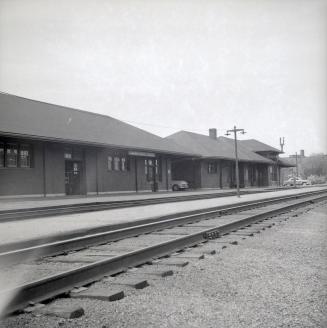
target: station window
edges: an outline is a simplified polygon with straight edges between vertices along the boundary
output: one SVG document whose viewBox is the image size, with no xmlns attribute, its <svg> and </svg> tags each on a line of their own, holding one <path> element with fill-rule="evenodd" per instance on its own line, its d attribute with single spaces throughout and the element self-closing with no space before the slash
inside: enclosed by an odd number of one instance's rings
<svg viewBox="0 0 327 328">
<path fill-rule="evenodd" d="M 107 158 L 107 167 L 108 171 L 123 171 L 121 172 L 129 171 L 129 158 L 125 156 L 119 156 L 119 154 L 115 156 L 109 155 Z"/>
<path fill-rule="evenodd" d="M 0 142 L 0 168 L 30 168 L 32 161 L 32 150 L 31 145 L 25 144 Z"/>
<path fill-rule="evenodd" d="M 145 171 L 147 178 L 148 181 L 153 181 L 154 177 L 154 171 L 153 173 L 154 169 L 153 171 L 154 164 L 152 159 L 148 159 L 146 160 L 145 161 Z"/>
<path fill-rule="evenodd" d="M 5 162 L 4 161 L 4 152 L 5 154 L 4 149 L 4 144 L 2 143 L 0 143 L 0 167 L 4 167 Z"/>
<path fill-rule="evenodd" d="M 126 171 L 127 170 L 126 159 L 127 158 L 123 157 L 121 159 L 121 171 Z"/>
<path fill-rule="evenodd" d="M 28 145 L 21 145 L 19 151 L 19 159 L 20 167 L 25 168 L 30 168 L 31 166 L 31 155 L 30 146 Z"/>
<path fill-rule="evenodd" d="M 217 164 L 214 162 L 209 162 L 208 165 L 208 173 L 211 174 L 217 173 Z"/>
<path fill-rule="evenodd" d="M 73 157 L 73 149 L 70 147 L 65 147 L 64 152 L 64 158 L 67 159 L 72 159 Z"/>
<path fill-rule="evenodd" d="M 14 168 L 18 166 L 18 145 L 16 144 L 7 144 L 6 147 L 6 157 L 5 155 L 6 161 L 6 167 L 10 168 Z"/>
<path fill-rule="evenodd" d="M 113 157 L 112 156 L 108 156 L 107 167 L 110 172 L 113 168 Z"/>
<path fill-rule="evenodd" d="M 143 161 L 145 162 L 145 175 L 149 174 L 148 173 L 148 160 Z"/>
<path fill-rule="evenodd" d="M 115 171 L 119 171 L 120 169 L 120 158 L 118 157 L 114 157 L 114 169 Z"/>
<path fill-rule="evenodd" d="M 161 159 L 146 159 L 145 162 L 145 175 L 147 176 L 147 180 L 149 181 L 153 181 L 154 179 L 154 173 L 157 180 L 162 181 L 162 174 L 161 163 Z"/>
</svg>

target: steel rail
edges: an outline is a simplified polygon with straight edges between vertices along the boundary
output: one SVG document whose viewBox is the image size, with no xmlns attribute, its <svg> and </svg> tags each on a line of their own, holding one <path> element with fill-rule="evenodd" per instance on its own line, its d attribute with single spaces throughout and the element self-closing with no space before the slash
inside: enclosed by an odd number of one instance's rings
<svg viewBox="0 0 327 328">
<path fill-rule="evenodd" d="M 224 225 L 215 228 L 205 229 L 199 232 L 147 247 L 118 256 L 112 258 L 99 261 L 71 270 L 58 274 L 53 275 L 33 282 L 0 292 L 0 298 L 10 299 L 14 294 L 15 296 L 9 303 L 4 313 L 7 314 L 20 310 L 27 306 L 31 301 L 38 302 L 69 292 L 73 287 L 86 285 L 102 278 L 105 276 L 115 274 L 124 271 L 129 267 L 143 264 L 154 258 L 162 257 L 178 250 L 201 243 L 209 239 L 212 233 L 218 236 L 251 224 L 259 222 L 268 217 L 275 216 L 289 210 L 307 205 L 327 198 L 327 194 L 319 197 L 303 200 L 274 209 L 257 214 L 249 216 L 240 220 Z"/>
<path fill-rule="evenodd" d="M 103 231 L 106 227 L 101 227 L 102 232 L 90 233 L 90 234 L 47 243 L 39 244 L 19 249 L 7 251 L 0 253 L 0 263 L 6 263 L 6 264 L 19 262 L 27 259 L 31 260 L 37 258 L 56 255 L 70 251 L 77 250 L 104 243 L 108 243 L 114 241 L 159 230 L 164 229 L 208 219 L 214 216 L 246 210 L 255 207 L 260 207 L 294 199 L 305 197 L 311 197 L 318 192 L 297 195 L 286 196 L 259 201 L 251 202 L 234 206 L 217 207 L 194 212 L 182 213 L 171 218 L 157 218 L 153 221 L 148 223 L 143 223 L 130 227 L 107 231 Z M 317 194 L 325 193 L 327 191 L 321 191 Z"/>
<path fill-rule="evenodd" d="M 109 201 L 101 202 L 80 203 L 76 204 L 65 205 L 47 206 L 35 208 L 16 209 L 8 210 L 0 210 L 0 222 L 5 222 L 21 220 L 26 220 L 31 218 L 35 218 L 71 214 L 106 210 L 130 207 L 143 206 L 174 202 L 178 202 L 225 197 L 237 194 L 233 191 L 229 191 L 222 193 L 214 193 L 206 194 L 188 195 L 156 198 L 152 198 L 133 200 Z M 240 193 L 244 195 L 249 194 L 271 192 L 275 191 L 275 189 L 267 189 L 253 191 L 249 190 L 245 190 Z"/>
</svg>

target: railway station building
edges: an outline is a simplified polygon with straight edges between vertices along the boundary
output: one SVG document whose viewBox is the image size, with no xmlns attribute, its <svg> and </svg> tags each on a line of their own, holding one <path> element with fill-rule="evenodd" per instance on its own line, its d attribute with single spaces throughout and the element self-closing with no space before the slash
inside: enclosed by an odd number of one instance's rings
<svg viewBox="0 0 327 328">
<path fill-rule="evenodd" d="M 171 190 L 173 180 L 186 180 L 192 188 L 235 188 L 235 165 L 234 142 L 231 138 L 217 137 L 216 129 L 210 129 L 209 136 L 183 131 L 178 132 L 165 139 L 111 117 L 24 98 L 0 92 L 0 197 L 87 195 L 100 195 L 110 193 L 121 193 Z M 278 157 L 280 151 L 256 140 L 238 141 L 240 187 L 278 185 L 281 163 Z"/>
<path fill-rule="evenodd" d="M 172 163 L 172 169 L 173 179 L 182 179 L 190 182 L 191 186 L 195 188 L 232 188 L 236 186 L 235 171 L 235 161 L 234 140 L 226 137 L 217 137 L 217 129 L 209 129 L 209 135 L 204 135 L 196 133 L 184 131 L 180 131 L 166 138 L 186 148 L 191 152 L 201 154 L 201 158 L 183 159 L 178 159 Z M 239 175 L 240 181 L 240 187 L 258 187 L 279 185 L 280 173 L 280 169 L 283 165 L 279 159 L 279 155 L 281 151 L 254 139 L 249 140 L 238 140 Z"/>
<path fill-rule="evenodd" d="M 0 92 L 0 197 L 17 196 L 53 196 L 76 195 L 96 195 L 114 192 L 123 192 L 171 190 L 171 162 L 176 159 L 183 158 L 191 158 L 195 156 L 173 142 L 157 136 L 108 116 L 101 115 L 46 103 L 6 94 Z"/>
</svg>

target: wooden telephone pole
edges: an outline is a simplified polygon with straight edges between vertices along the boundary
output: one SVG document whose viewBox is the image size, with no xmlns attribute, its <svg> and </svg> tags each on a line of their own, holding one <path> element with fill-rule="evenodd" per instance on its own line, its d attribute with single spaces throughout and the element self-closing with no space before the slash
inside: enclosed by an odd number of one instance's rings
<svg viewBox="0 0 327 328">
<path fill-rule="evenodd" d="M 235 158 L 235 169 L 236 181 L 237 193 L 237 197 L 240 197 L 240 193 L 239 178 L 238 160 L 237 141 L 237 132 L 241 132 L 243 134 L 247 133 L 243 130 L 245 129 L 237 129 L 235 125 L 234 128 L 231 130 L 227 130 L 226 134 L 225 135 L 229 136 L 231 132 L 232 133 L 234 134 L 234 140 Z"/>
</svg>

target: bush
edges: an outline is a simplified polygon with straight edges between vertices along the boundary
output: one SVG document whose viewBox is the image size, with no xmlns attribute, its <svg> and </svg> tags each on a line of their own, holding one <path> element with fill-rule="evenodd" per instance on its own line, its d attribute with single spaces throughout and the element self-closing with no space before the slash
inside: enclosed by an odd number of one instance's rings
<svg viewBox="0 0 327 328">
<path fill-rule="evenodd" d="M 308 180 L 311 184 L 321 184 L 326 183 L 327 178 L 326 177 L 326 176 L 311 175 L 307 178 Z"/>
</svg>

